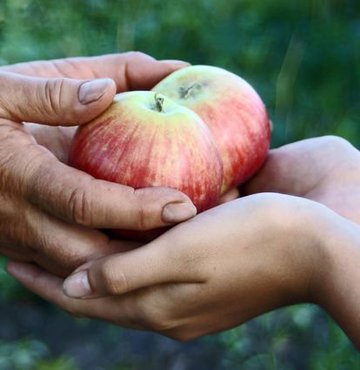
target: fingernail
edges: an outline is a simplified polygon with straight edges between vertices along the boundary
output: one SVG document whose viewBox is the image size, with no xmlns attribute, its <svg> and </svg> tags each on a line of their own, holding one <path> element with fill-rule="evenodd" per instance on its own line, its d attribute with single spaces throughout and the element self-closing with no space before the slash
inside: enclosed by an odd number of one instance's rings
<svg viewBox="0 0 360 370">
<path fill-rule="evenodd" d="M 84 270 L 71 275 L 64 281 L 63 286 L 63 290 L 66 295 L 73 298 L 81 298 L 89 295 L 92 293 L 88 278 L 88 274 L 86 270 Z"/>
<path fill-rule="evenodd" d="M 162 218 L 164 222 L 169 223 L 175 223 L 179 222 L 184 221 L 196 215 L 197 211 L 195 206 L 193 204 L 189 203 L 168 203 L 163 209 L 162 214 Z"/>
<path fill-rule="evenodd" d="M 98 79 L 89 81 L 82 84 L 79 89 L 78 93 L 78 97 L 80 102 L 85 105 L 93 102 L 98 100 L 103 96 L 105 92 L 112 83 L 112 80 L 107 78 L 102 78 L 104 79 Z"/>
</svg>

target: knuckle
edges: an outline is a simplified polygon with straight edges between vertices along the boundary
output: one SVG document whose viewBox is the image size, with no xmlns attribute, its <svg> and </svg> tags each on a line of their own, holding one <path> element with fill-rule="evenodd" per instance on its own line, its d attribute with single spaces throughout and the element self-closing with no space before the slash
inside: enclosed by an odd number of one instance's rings
<svg viewBox="0 0 360 370">
<path fill-rule="evenodd" d="M 14 135 L 13 139 L 18 141 L 19 148 L 14 148 L 10 146 L 5 150 L 1 150 L 0 155 L 0 189 L 3 194 L 16 194 L 16 196 L 27 194 L 33 187 L 32 185 L 40 182 L 40 179 L 38 175 L 44 165 L 45 152 L 36 149 L 33 145 L 26 142 L 21 142 L 21 136 L 16 136 L 17 132 L 12 132 Z M 9 134 L 11 135 L 11 129 Z"/>
<path fill-rule="evenodd" d="M 76 223 L 85 226 L 92 226 L 92 221 L 91 213 L 92 205 L 91 194 L 88 189 L 89 188 L 84 188 L 76 187 L 71 193 L 69 197 L 69 209 L 71 210 L 72 220 Z"/>
<path fill-rule="evenodd" d="M 73 94 L 70 84 L 69 86 L 69 80 L 63 78 L 55 78 L 45 81 L 45 111 L 50 115 L 56 114 L 57 115 L 61 115 L 64 121 L 70 121 L 77 124 L 85 122 L 87 117 L 83 114 L 84 112 L 82 104 L 77 104 L 77 99 L 72 99 L 68 98 Z"/>
<path fill-rule="evenodd" d="M 134 50 L 126 53 L 129 59 L 134 60 L 142 61 L 141 60 L 152 58 L 150 56 L 140 51 Z"/>
<path fill-rule="evenodd" d="M 146 209 L 146 208 L 141 205 L 138 210 L 137 221 L 137 228 L 138 230 L 142 230 L 144 231 L 148 229 L 148 213 L 149 213 Z"/>
<path fill-rule="evenodd" d="M 112 295 L 116 295 L 128 292 L 130 289 L 128 280 L 126 275 L 120 268 L 116 268 L 112 262 L 113 261 L 104 262 L 100 269 L 99 274 L 99 282 L 101 282 L 102 288 L 105 292 Z"/>
<path fill-rule="evenodd" d="M 138 304 L 137 311 L 137 315 L 138 319 L 142 324 L 142 326 L 152 331 L 163 333 L 170 331 L 175 330 L 177 325 L 176 320 L 170 318 L 168 314 L 162 309 L 158 302 L 150 301 L 145 299 L 145 300 Z"/>
<path fill-rule="evenodd" d="M 148 55 L 138 51 L 131 51 L 126 53 L 125 58 L 124 70 L 123 71 L 125 78 L 123 82 L 125 83 L 124 88 L 126 90 L 132 90 L 137 88 L 133 84 L 135 79 L 139 79 L 139 73 L 141 74 L 143 67 L 143 63 L 154 59 Z"/>
<path fill-rule="evenodd" d="M 59 78 L 54 78 L 56 79 L 50 79 L 46 80 L 44 87 L 45 102 L 46 104 L 44 108 L 49 114 L 58 113 L 61 107 L 61 97 L 63 93 L 64 87 L 64 80 Z"/>
<path fill-rule="evenodd" d="M 140 189 L 134 191 L 135 204 L 137 205 L 136 218 L 136 222 L 135 226 L 137 230 L 141 230 L 144 231 L 150 229 L 152 225 L 151 224 L 151 220 L 153 216 L 153 206 L 152 208 L 150 204 L 147 204 L 146 200 L 144 198 L 144 194 Z"/>
</svg>

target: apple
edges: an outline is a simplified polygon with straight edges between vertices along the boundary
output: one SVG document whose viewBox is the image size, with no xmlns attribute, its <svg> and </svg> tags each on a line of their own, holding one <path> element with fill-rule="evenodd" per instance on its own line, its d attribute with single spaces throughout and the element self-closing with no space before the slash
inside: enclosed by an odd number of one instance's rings
<svg viewBox="0 0 360 370">
<path fill-rule="evenodd" d="M 265 106 L 258 94 L 244 79 L 230 72 L 218 67 L 199 65 L 187 67 L 176 71 L 158 83 L 152 90 L 167 96 L 176 102 L 191 109 L 199 115 L 212 131 L 221 157 L 223 162 L 224 176 L 222 187 L 222 193 L 237 186 L 245 181 L 257 171 L 264 161 L 268 151 L 270 139 L 270 124 Z"/>
<path fill-rule="evenodd" d="M 176 103 L 161 94 L 149 91 L 133 91 L 116 95 L 112 104 L 104 113 L 89 123 L 78 128 L 72 142 L 69 154 L 69 164 L 74 167 L 86 172 L 97 178 L 137 188 L 156 186 L 175 188 L 189 196 L 199 212 L 218 204 L 223 176 L 222 162 L 212 135 L 209 129 L 199 116 L 187 108 Z"/>
</svg>

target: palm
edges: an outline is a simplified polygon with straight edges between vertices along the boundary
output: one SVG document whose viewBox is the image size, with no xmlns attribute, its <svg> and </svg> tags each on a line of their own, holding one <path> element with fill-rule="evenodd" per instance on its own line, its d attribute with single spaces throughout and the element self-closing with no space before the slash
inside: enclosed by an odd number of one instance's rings
<svg viewBox="0 0 360 370">
<path fill-rule="evenodd" d="M 338 138 L 330 137 L 321 137 L 323 138 L 310 139 L 287 145 L 278 149 L 271 151 L 269 158 L 258 174 L 246 184 L 246 193 L 252 193 L 268 191 L 285 193 L 308 198 L 326 205 L 343 216 L 360 223 L 360 194 L 358 190 L 360 186 L 360 153 L 346 141 Z"/>
</svg>

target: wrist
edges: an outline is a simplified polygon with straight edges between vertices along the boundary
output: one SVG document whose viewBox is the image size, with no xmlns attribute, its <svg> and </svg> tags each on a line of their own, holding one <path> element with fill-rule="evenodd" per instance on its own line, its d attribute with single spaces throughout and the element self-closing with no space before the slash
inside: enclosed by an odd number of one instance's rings
<svg viewBox="0 0 360 370">
<path fill-rule="evenodd" d="M 319 243 L 321 254 L 321 260 L 314 276 L 313 283 L 311 289 L 311 301 L 322 307 L 340 326 L 352 340 L 357 347 L 360 348 L 360 288 L 359 284 L 360 278 L 360 227 L 353 223 L 330 211 L 329 214 L 322 220 L 324 225 L 318 233 Z"/>
<path fill-rule="evenodd" d="M 272 295 L 276 296 L 274 307 L 284 306 L 304 302 L 314 302 L 313 296 L 318 294 L 318 283 L 321 279 L 323 266 L 325 268 L 326 253 L 324 249 L 325 239 L 330 226 L 328 213 L 333 214 L 329 209 L 315 202 L 297 197 L 274 194 L 270 200 L 269 215 L 266 211 L 265 199 L 262 199 L 262 211 L 266 220 L 262 222 L 263 228 L 262 232 L 273 236 L 275 240 L 269 239 L 267 243 L 268 249 L 267 253 L 273 258 L 265 264 L 269 271 L 269 288 Z M 271 229 L 266 231 L 265 225 Z"/>
<path fill-rule="evenodd" d="M 330 225 L 328 212 L 333 213 L 325 207 L 315 202 L 294 197 L 296 207 L 291 209 L 287 217 L 291 221 L 289 229 L 291 234 L 287 236 L 288 241 L 283 252 L 283 257 L 287 267 L 288 275 L 285 293 L 285 296 L 292 300 L 285 303 L 290 304 L 308 302 L 314 302 L 314 296 L 317 296 L 319 283 L 322 279 L 322 270 L 326 268 L 328 258 L 326 255 L 326 236 L 330 228 Z"/>
</svg>

